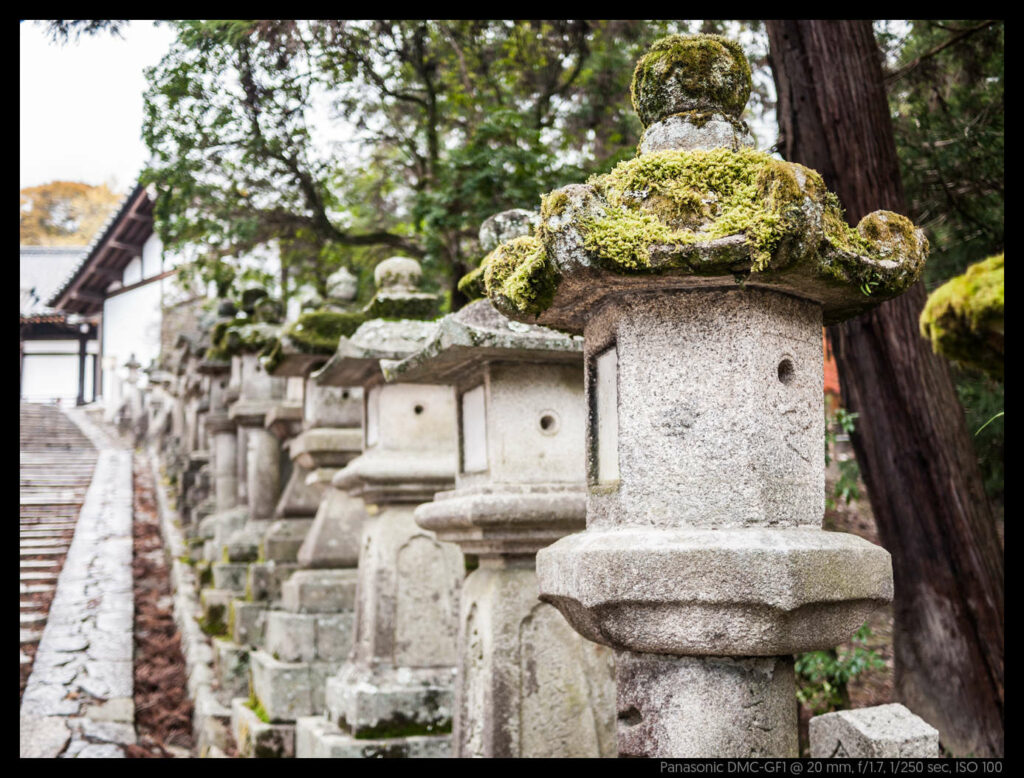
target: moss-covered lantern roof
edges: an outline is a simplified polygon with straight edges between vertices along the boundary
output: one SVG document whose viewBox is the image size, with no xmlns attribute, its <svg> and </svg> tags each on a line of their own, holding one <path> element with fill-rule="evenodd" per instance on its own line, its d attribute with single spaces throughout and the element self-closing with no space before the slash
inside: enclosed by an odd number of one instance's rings
<svg viewBox="0 0 1024 778">
<path fill-rule="evenodd" d="M 421 277 L 419 262 L 405 258 L 392 258 L 379 263 L 374 272 L 378 292 L 362 313 L 367 318 L 350 337 L 341 337 L 333 354 L 324 366 L 311 376 L 318 385 L 359 386 L 381 376 L 380 360 L 401 360 L 422 347 L 436 326 L 432 320 L 439 314 L 440 299 L 438 295 L 417 292 L 417 286 Z"/>
<path fill-rule="evenodd" d="M 866 215 L 854 229 L 846 224 L 840 204 L 815 171 L 750 148 L 752 141 L 738 116 L 749 95 L 749 67 L 739 45 L 718 36 L 671 36 L 656 43 L 638 65 L 632 88 L 634 103 L 647 128 L 636 158 L 620 164 L 608 174 L 556 190 L 541 199 L 541 223 L 533 233 L 501 244 L 484 259 L 481 271 L 487 293 L 497 309 L 509 317 L 580 334 L 589 316 L 608 296 L 655 290 L 746 286 L 768 288 L 820 303 L 826 324 L 848 319 L 902 293 L 919 278 L 929 249 L 924 233 L 903 216 L 883 210 Z"/>
<path fill-rule="evenodd" d="M 921 334 L 930 340 L 935 351 L 965 366 L 981 370 L 999 379 L 1004 377 L 1004 255 L 1000 254 L 970 266 L 965 273 L 950 280 L 931 293 L 920 317 Z"/>
</svg>

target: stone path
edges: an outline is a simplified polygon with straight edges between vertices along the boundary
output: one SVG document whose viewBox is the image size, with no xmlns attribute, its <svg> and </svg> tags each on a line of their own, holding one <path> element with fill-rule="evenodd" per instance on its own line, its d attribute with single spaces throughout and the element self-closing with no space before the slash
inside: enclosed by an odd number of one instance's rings
<svg viewBox="0 0 1024 778">
<path fill-rule="evenodd" d="M 91 423 L 79 408 L 63 412 L 55 407 L 23 405 L 21 424 L 21 553 L 22 639 L 39 641 L 22 701 L 20 727 L 22 757 L 123 757 L 119 743 L 135 743 L 132 665 L 132 455 Z M 52 591 L 53 595 L 48 611 L 24 605 Z"/>
</svg>

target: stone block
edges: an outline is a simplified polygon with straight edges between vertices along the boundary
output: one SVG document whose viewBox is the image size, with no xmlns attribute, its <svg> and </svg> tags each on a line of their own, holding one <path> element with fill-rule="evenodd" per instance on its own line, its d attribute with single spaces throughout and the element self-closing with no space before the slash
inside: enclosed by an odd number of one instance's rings
<svg viewBox="0 0 1024 778">
<path fill-rule="evenodd" d="M 354 609 L 356 586 L 358 574 L 353 568 L 342 570 L 297 570 L 282 586 L 282 605 L 287 610 L 298 613 L 335 613 Z"/>
<path fill-rule="evenodd" d="M 810 753 L 812 758 L 936 758 L 940 756 L 938 731 L 901 704 L 895 703 L 865 708 L 839 711 L 811 718 L 809 725 Z"/>
<path fill-rule="evenodd" d="M 250 652 L 247 648 L 226 639 L 215 639 L 214 644 L 215 659 L 214 666 L 215 674 L 220 684 L 220 688 L 229 692 L 231 696 L 242 696 L 248 694 L 249 684 Z"/>
<path fill-rule="evenodd" d="M 293 721 L 300 716 L 314 715 L 323 709 L 323 672 L 316 678 L 311 671 L 309 663 L 291 663 L 279 661 L 264 650 L 251 653 L 252 689 L 271 722 Z M 331 669 L 337 669 L 337 665 L 333 665 Z"/>
<path fill-rule="evenodd" d="M 295 727 L 295 758 L 450 758 L 452 754 L 451 735 L 416 736 L 381 739 L 357 739 L 341 731 L 325 717 L 299 717 Z"/>
<path fill-rule="evenodd" d="M 249 569 L 246 590 L 248 599 L 252 601 L 276 601 L 280 599 L 283 585 L 298 568 L 297 563 L 268 561 L 252 564 Z"/>
<path fill-rule="evenodd" d="M 294 756 L 295 728 L 293 724 L 272 724 L 263 722 L 249 706 L 246 698 L 236 698 L 231 701 L 231 729 L 236 743 L 239 758 L 289 758 Z"/>
<path fill-rule="evenodd" d="M 347 658 L 351 650 L 354 631 L 354 613 L 350 611 L 336 614 L 316 614 L 316 644 L 315 648 L 317 660 L 325 662 L 341 662 Z"/>
<path fill-rule="evenodd" d="M 252 602 L 235 598 L 231 603 L 230 616 L 231 639 L 240 646 L 258 646 L 263 644 L 265 627 L 266 602 Z"/>
<path fill-rule="evenodd" d="M 394 667 L 382 666 L 368 667 L 350 663 L 343 666 L 338 674 L 328 679 L 326 686 L 326 706 L 329 719 L 350 734 L 360 739 L 389 736 L 399 732 L 403 735 L 422 735 L 445 734 L 450 733 L 453 714 L 453 684 L 456 671 L 454 667 Z"/>
<path fill-rule="evenodd" d="M 266 613 L 266 634 L 264 645 L 267 652 L 283 662 L 313 662 L 317 657 L 316 649 L 317 616 L 310 614 L 298 614 L 285 611 L 275 611 Z"/>
<path fill-rule="evenodd" d="M 228 611 L 231 601 L 237 594 L 231 590 L 205 589 L 200 592 L 201 617 L 202 619 L 201 626 L 208 635 L 226 635 L 229 629 L 228 618 Z"/>
<path fill-rule="evenodd" d="M 285 518 L 273 522 L 263 539 L 263 555 L 265 559 L 281 562 L 296 562 L 298 552 L 313 522 L 313 518 Z M 315 504 L 311 512 L 316 510 Z"/>
<path fill-rule="evenodd" d="M 243 563 L 215 562 L 212 566 L 214 588 L 241 593 L 245 591 L 248 564 Z"/>
</svg>

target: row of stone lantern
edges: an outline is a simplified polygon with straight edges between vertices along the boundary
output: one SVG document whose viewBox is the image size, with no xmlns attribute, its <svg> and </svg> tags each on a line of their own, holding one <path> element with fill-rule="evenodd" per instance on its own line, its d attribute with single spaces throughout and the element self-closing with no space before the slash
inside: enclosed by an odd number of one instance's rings
<svg viewBox="0 0 1024 778">
<path fill-rule="evenodd" d="M 545 198 L 540 217 L 520 210 L 492 217 L 480 230 L 488 257 L 472 280 L 490 296 L 436 322 L 438 298 L 417 290 L 421 270 L 413 259 L 388 259 L 376 268 L 377 293 L 357 330 L 315 348 L 298 346 L 284 333 L 270 362 L 242 349 L 227 361 L 203 359 L 195 345 L 183 344 L 174 380 L 156 381 L 165 420 L 158 423 L 212 486 L 213 497 L 194 503 L 192 531 L 214 586 L 203 591 L 204 624 L 214 633 L 221 713 L 228 709 L 240 754 L 311 757 L 430 756 L 795 756 L 797 727 L 792 653 L 841 644 L 892 591 L 887 552 L 851 535 L 824 532 L 821 322 L 838 321 L 898 294 L 919 275 L 927 245 L 906 219 L 879 211 L 849 231 L 814 171 L 756 155 L 738 117 L 749 92 L 749 70 L 737 46 L 714 35 L 661 40 L 637 68 L 633 96 L 647 127 L 636 164 L 586 186 L 568 186 Z M 725 207 L 740 233 L 717 234 Z M 715 66 L 695 74 L 694 61 Z"/>
</svg>

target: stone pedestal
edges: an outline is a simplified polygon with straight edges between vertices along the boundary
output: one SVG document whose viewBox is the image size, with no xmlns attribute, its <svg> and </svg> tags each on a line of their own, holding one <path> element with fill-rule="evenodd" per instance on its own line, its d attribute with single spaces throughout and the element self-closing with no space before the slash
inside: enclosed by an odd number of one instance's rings
<svg viewBox="0 0 1024 778">
<path fill-rule="evenodd" d="M 841 644 L 893 593 L 888 552 L 852 535 L 821 531 L 824 496 L 821 327 L 856 315 L 900 294 L 918 279 L 928 249 L 923 234 L 901 215 L 876 211 L 850 229 L 817 173 L 746 148 L 750 141 L 739 116 L 750 90 L 749 69 L 739 45 L 716 36 L 672 36 L 656 43 L 635 70 L 633 100 L 647 129 L 637 158 L 584 185 L 572 185 L 545 196 L 537 234 L 501 245 L 486 259 L 485 286 L 496 308 L 514 318 L 584 334 L 587 406 L 587 529 L 537 553 L 540 595 L 559 609 L 578 632 L 616 650 L 620 754 L 651 757 L 797 756 L 792 654 Z"/>
<path fill-rule="evenodd" d="M 213 439 L 214 488 L 215 504 L 217 512 L 227 511 L 238 505 L 237 458 L 237 436 L 236 425 L 225 413 L 221 415 L 211 415 L 207 423 L 207 427 Z"/>
<path fill-rule="evenodd" d="M 594 757 L 615 755 L 614 669 L 611 650 L 583 641 L 550 605 L 539 601 L 534 563 L 535 551 L 585 524 L 584 412 L 581 342 L 544 328 L 520 325 L 497 313 L 488 301 L 479 301 L 442 320 L 432 339 L 421 351 L 385 369 L 389 379 L 447 381 L 456 387 L 461 458 L 454 491 L 443 492 L 416 510 L 417 523 L 480 558 L 479 567 L 466 577 L 461 602 L 454 738 L 456 757 Z"/>
</svg>

